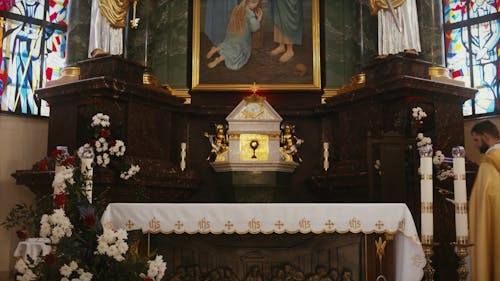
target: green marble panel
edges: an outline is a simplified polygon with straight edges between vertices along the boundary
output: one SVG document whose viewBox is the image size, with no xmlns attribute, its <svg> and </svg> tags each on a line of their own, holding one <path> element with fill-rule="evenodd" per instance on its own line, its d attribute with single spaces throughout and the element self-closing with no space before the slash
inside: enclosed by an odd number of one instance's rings
<svg viewBox="0 0 500 281">
<path fill-rule="evenodd" d="M 418 9 L 419 25 L 421 46 L 422 50 L 421 57 L 424 60 L 431 62 L 436 65 L 444 65 L 444 41 L 442 27 L 442 4 L 441 0 L 429 0 L 427 1 L 417 1 Z"/>
<path fill-rule="evenodd" d="M 70 65 L 87 58 L 89 34 L 90 34 L 90 16 L 91 10 L 90 1 L 69 1 L 69 17 L 68 24 L 67 43 L 66 64 Z"/>
</svg>

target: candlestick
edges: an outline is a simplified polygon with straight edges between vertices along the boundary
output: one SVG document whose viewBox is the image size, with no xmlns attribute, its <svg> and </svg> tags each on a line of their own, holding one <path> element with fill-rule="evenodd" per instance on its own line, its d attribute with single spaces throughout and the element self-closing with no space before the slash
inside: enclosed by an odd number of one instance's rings
<svg viewBox="0 0 500 281">
<path fill-rule="evenodd" d="M 185 160 L 186 156 L 186 152 L 187 144 L 184 142 L 182 142 L 181 145 L 181 150 L 180 154 L 181 158 L 180 165 L 181 171 L 184 171 L 186 167 L 186 163 Z"/>
<path fill-rule="evenodd" d="M 421 187 L 421 238 L 423 243 L 428 244 L 433 244 L 433 183 L 432 176 L 433 178 L 432 167 L 432 158 L 433 152 L 432 145 L 427 145 L 419 149 L 420 159 Z"/>
<path fill-rule="evenodd" d="M 456 232 L 456 244 L 467 244 L 468 238 L 468 227 L 467 204 L 466 183 L 465 158 L 465 152 L 464 147 L 460 146 L 452 148 L 453 162 L 454 184 L 454 192 Z"/>
<path fill-rule="evenodd" d="M 323 156 L 324 160 L 323 164 L 323 168 L 326 172 L 329 168 L 329 144 L 328 142 L 324 142 L 323 145 Z"/>
<path fill-rule="evenodd" d="M 90 204 L 92 202 L 93 180 L 92 181 L 93 175 L 93 169 L 92 165 L 94 157 L 94 153 L 92 147 L 88 147 L 84 146 L 79 149 L 78 154 L 81 160 L 81 171 L 84 182 L 82 188 L 83 191 Z"/>
</svg>

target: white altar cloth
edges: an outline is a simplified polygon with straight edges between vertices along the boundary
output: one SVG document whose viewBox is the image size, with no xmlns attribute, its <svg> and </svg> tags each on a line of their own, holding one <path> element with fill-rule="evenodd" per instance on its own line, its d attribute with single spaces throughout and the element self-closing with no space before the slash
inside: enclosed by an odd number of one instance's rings
<svg viewBox="0 0 500 281">
<path fill-rule="evenodd" d="M 291 204 L 287 203 L 279 204 L 177 204 L 155 203 L 113 203 L 108 205 L 101 219 L 103 226 L 109 228 L 141 229 L 145 233 L 181 234 L 185 233 L 192 234 L 198 233 L 205 234 L 230 234 L 311 233 L 377 233 L 386 233 L 395 234 L 394 240 L 396 268 L 396 280 L 422 280 L 425 257 L 411 213 L 405 204 L 377 204 L 373 203 L 351 204 L 323 204 L 303 203 Z"/>
</svg>

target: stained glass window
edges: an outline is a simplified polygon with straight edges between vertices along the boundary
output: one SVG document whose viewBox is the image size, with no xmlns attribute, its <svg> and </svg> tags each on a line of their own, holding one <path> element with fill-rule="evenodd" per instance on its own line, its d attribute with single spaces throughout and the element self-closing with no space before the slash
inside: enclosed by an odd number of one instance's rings
<svg viewBox="0 0 500 281">
<path fill-rule="evenodd" d="M 478 91 L 474 99 L 465 102 L 463 106 L 464 116 L 493 113 L 500 113 L 499 76 L 498 68 L 499 64 L 500 34 L 500 21 L 499 17 L 500 5 L 500 0 L 443 0 L 443 9 L 445 37 L 446 59 L 447 66 L 451 71 L 452 78 L 463 81 L 467 87 L 475 87 Z"/>
<path fill-rule="evenodd" d="M 64 66 L 66 54 L 66 41 L 67 11 L 69 0 L 0 0 L 0 44 L 2 51 L 0 55 L 0 102 L 2 111 L 13 112 L 23 114 L 41 116 L 48 116 L 50 111 L 48 103 L 38 98 L 35 94 L 35 90 L 41 87 L 48 81 L 59 78 L 61 70 Z"/>
</svg>

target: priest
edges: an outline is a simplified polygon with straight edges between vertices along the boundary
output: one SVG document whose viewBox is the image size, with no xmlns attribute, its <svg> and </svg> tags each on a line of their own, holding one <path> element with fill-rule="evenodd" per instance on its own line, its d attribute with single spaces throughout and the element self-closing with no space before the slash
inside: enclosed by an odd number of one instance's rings
<svg viewBox="0 0 500 281">
<path fill-rule="evenodd" d="M 485 153 L 481 161 L 470 199 L 470 239 L 473 246 L 471 252 L 471 272 L 473 281 L 487 281 L 500 280 L 500 267 L 497 265 L 500 260 L 500 137 L 498 129 L 491 121 L 484 121 L 476 124 L 472 129 L 471 132 L 475 146 L 479 149 L 481 153 Z"/>
</svg>

